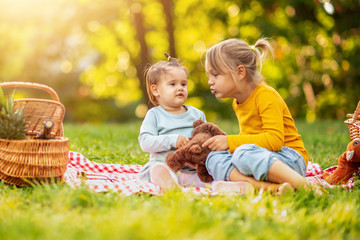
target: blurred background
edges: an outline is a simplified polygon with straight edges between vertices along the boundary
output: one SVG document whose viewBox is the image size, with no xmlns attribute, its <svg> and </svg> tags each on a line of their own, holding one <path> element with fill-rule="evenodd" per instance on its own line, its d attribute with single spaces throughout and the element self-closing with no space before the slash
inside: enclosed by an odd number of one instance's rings
<svg viewBox="0 0 360 240">
<path fill-rule="evenodd" d="M 115 122 L 130 121 L 143 118 L 149 106 L 143 76 L 144 66 L 165 59 L 164 52 L 180 59 L 190 71 L 188 103 L 204 111 L 209 122 L 234 117 L 230 100 L 216 100 L 209 90 L 203 64 L 206 49 L 227 38 L 241 38 L 251 45 L 260 37 L 269 37 L 275 50 L 275 56 L 264 64 L 262 72 L 268 84 L 276 88 L 288 104 L 294 117 L 312 121 L 328 118 L 344 120 L 346 113 L 353 112 L 360 98 L 360 0 L 233 0 L 84 0 L 0 0 L 0 81 L 26 81 L 46 84 L 55 90 L 66 108 L 66 122 Z M 17 90 L 17 97 L 23 97 L 25 93 Z"/>
</svg>

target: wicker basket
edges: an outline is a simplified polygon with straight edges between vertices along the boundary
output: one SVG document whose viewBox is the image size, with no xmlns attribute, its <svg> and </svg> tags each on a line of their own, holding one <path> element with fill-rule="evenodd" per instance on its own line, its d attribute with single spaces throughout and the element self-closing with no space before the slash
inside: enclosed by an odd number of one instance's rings
<svg viewBox="0 0 360 240">
<path fill-rule="evenodd" d="M 57 180 L 61 179 L 66 169 L 69 159 L 68 155 L 69 151 L 69 138 L 60 137 L 55 139 L 49 140 L 12 140 L 0 139 L 0 178 L 9 184 L 22 185 L 28 185 L 31 183 L 44 182 L 48 182 L 53 179 Z"/>
<path fill-rule="evenodd" d="M 65 108 L 62 103 L 61 103 L 57 94 L 53 89 L 45 85 L 41 84 L 25 82 L 5 82 L 0 84 L 2 88 L 27 88 L 36 89 L 47 92 L 51 96 L 52 100 L 44 99 L 27 98 L 14 100 L 14 108 L 18 109 L 24 106 L 24 114 L 26 121 L 26 134 L 29 136 L 35 136 L 43 130 L 43 124 L 45 120 L 50 119 L 54 122 L 54 126 L 52 129 L 51 134 L 54 136 L 64 136 L 63 127 L 62 123 L 65 113 Z"/>
<path fill-rule="evenodd" d="M 345 123 L 348 127 L 349 132 L 351 140 L 353 140 L 356 138 L 360 138 L 360 101 L 359 102 L 355 111 L 353 114 L 347 114 L 347 117 L 350 118 L 346 120 Z"/>
<path fill-rule="evenodd" d="M 68 155 L 69 151 L 69 139 L 64 137 L 62 122 L 65 114 L 65 108 L 60 102 L 59 98 L 55 91 L 48 86 L 40 84 L 23 82 L 6 82 L 1 84 L 2 88 L 10 87 L 15 88 L 21 87 L 26 88 L 34 88 L 48 92 L 53 100 L 28 98 L 15 100 L 14 105 L 15 109 L 24 107 L 24 114 L 26 121 L 26 134 L 28 139 L 22 140 L 12 140 L 0 139 L 0 179 L 9 184 L 13 184 L 18 186 L 29 185 L 32 183 L 50 182 L 56 180 L 61 180 L 69 161 Z M 31 139 L 44 129 L 43 122 L 50 118 L 54 123 L 51 133 L 56 138 L 51 140 Z"/>
</svg>

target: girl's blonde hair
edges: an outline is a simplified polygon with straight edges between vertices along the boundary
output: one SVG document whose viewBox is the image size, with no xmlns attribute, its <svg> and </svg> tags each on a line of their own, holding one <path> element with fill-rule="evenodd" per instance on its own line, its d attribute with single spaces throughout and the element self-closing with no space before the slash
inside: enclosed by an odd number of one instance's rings
<svg viewBox="0 0 360 240">
<path fill-rule="evenodd" d="M 242 40 L 238 39 L 229 39 L 221 42 L 213 46 L 207 50 L 206 55 L 206 60 L 213 70 L 221 74 L 228 73 L 234 74 L 236 71 L 238 66 L 242 65 L 246 68 L 247 74 L 247 79 L 251 82 L 257 85 L 263 82 L 263 78 L 260 73 L 262 68 L 262 62 L 267 56 L 269 52 L 273 55 L 273 49 L 269 41 L 265 38 L 261 38 L 256 41 L 255 45 L 250 46 Z"/>
<path fill-rule="evenodd" d="M 151 85 L 157 85 L 159 82 L 160 78 L 164 75 L 169 74 L 168 71 L 172 68 L 178 68 L 183 69 L 187 76 L 188 76 L 188 71 L 186 67 L 180 63 L 178 59 L 171 57 L 166 53 L 165 54 L 166 59 L 167 57 L 167 61 L 161 61 L 146 68 L 144 73 L 146 84 L 147 91 L 149 98 L 149 99 L 154 106 L 158 106 L 159 104 L 155 97 L 152 93 L 151 89 Z"/>
</svg>

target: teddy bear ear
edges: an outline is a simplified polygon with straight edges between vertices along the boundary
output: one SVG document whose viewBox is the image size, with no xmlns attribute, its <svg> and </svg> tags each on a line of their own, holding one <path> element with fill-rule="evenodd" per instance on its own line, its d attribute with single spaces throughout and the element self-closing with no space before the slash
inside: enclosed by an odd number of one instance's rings
<svg viewBox="0 0 360 240">
<path fill-rule="evenodd" d="M 189 151 L 192 153 L 198 154 L 201 153 L 202 150 L 200 146 L 198 145 L 194 145 L 190 147 Z"/>
<path fill-rule="evenodd" d="M 197 120 L 193 122 L 193 126 L 194 128 L 204 123 L 204 121 L 200 119 Z"/>
</svg>

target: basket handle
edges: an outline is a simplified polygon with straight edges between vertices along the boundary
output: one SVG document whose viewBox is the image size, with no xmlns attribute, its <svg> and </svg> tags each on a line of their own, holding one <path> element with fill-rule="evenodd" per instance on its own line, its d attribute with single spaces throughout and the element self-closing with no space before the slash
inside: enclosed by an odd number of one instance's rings
<svg viewBox="0 0 360 240">
<path fill-rule="evenodd" d="M 359 101 L 356 109 L 353 115 L 353 123 L 357 120 L 358 120 L 360 112 L 360 101 Z"/>
<path fill-rule="evenodd" d="M 34 83 L 28 82 L 3 82 L 5 83 L 0 83 L 1 87 L 11 87 L 15 88 L 20 87 L 37 89 L 45 91 L 48 93 L 49 93 L 53 100 L 60 102 L 60 100 L 57 93 L 56 93 L 54 89 L 43 84 Z"/>
</svg>

